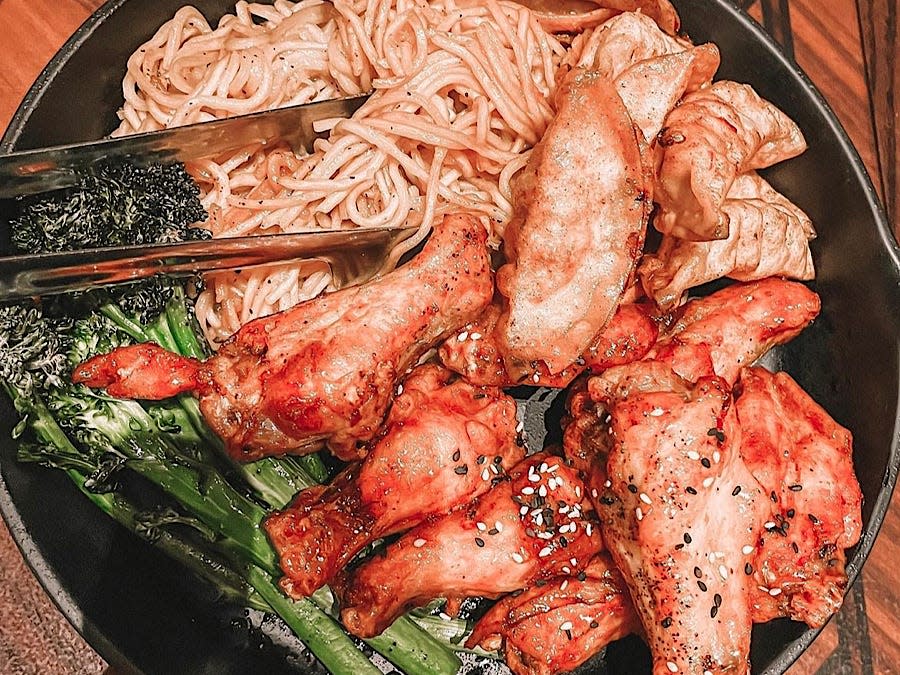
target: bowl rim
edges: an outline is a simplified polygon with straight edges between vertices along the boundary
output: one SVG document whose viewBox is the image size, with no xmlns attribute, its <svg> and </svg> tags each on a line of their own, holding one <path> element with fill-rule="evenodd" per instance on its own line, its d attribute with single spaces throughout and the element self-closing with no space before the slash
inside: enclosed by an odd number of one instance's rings
<svg viewBox="0 0 900 675">
<path fill-rule="evenodd" d="M 751 16 L 728 0 L 710 0 L 771 51 L 778 61 L 807 91 L 838 142 L 841 150 L 848 158 L 852 175 L 864 189 L 866 204 L 871 211 L 882 249 L 888 256 L 898 283 L 896 291 L 898 308 L 900 305 L 900 245 L 893 234 L 890 222 L 861 157 L 828 102 L 802 69 Z M 41 553 L 20 516 L 4 478 L 0 474 L 0 512 L 26 563 L 56 606 L 79 633 L 106 661 L 128 672 L 140 672 L 125 654 L 91 621 L 61 582 L 52 566 Z M 48 83 L 52 81 L 73 55 L 105 20 L 130 0 L 107 0 L 85 20 L 53 56 L 22 99 L 0 141 L 0 152 L 12 152 L 29 118 L 39 104 Z M 900 469 L 900 399 L 898 401 L 887 467 L 869 520 L 847 566 L 848 583 L 845 595 L 849 594 L 869 555 L 889 509 Z M 800 656 L 825 627 L 806 628 L 800 636 L 786 645 L 778 657 L 763 671 L 763 675 L 775 675 L 785 672 Z"/>
</svg>

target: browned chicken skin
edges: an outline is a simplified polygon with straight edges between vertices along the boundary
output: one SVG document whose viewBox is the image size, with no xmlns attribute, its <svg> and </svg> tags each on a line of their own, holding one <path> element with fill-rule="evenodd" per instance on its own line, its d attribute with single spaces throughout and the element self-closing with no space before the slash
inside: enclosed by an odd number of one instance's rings
<svg viewBox="0 0 900 675">
<path fill-rule="evenodd" d="M 414 528 L 388 547 L 384 554 L 369 558 L 343 582 L 337 584 L 342 607 L 341 618 L 346 629 L 361 637 L 377 635 L 407 609 L 440 597 L 455 599 L 471 596 L 495 597 L 565 573 L 578 573 L 602 547 L 593 512 L 577 472 L 565 466 L 561 457 L 540 453 L 521 462 L 511 470 L 510 475 L 469 505 L 442 517 L 434 517 Z M 465 465 L 468 471 L 478 471 L 478 465 Z"/>
<path fill-rule="evenodd" d="M 166 398 L 188 390 L 198 395 L 204 417 L 214 431 L 224 439 L 231 454 L 242 461 L 270 454 L 310 451 L 323 439 L 337 456 L 347 459 L 360 456 L 356 442 L 369 440 L 376 434 L 398 381 L 423 353 L 479 314 L 491 300 L 493 288 L 484 227 L 471 215 L 452 215 L 438 225 L 421 254 L 405 266 L 371 282 L 318 297 L 286 311 L 248 323 L 223 346 L 218 354 L 203 363 L 169 354 L 151 345 L 130 346 L 90 360 L 75 370 L 74 380 L 95 387 L 108 387 L 114 395 L 150 399 Z"/>
<path fill-rule="evenodd" d="M 555 578 L 540 586 L 533 586 L 521 593 L 507 596 L 494 605 L 477 623 L 466 644 L 470 648 L 478 646 L 488 650 L 503 650 L 506 663 L 516 675 L 549 675 L 572 670 L 598 652 L 608 643 L 640 630 L 640 624 L 623 579 L 607 554 L 601 552 L 580 574 Z"/>
<path fill-rule="evenodd" d="M 728 81 L 721 81 L 686 95 L 667 117 L 658 143 L 659 153 L 654 195 L 661 208 L 654 218 L 655 229 L 680 238 L 698 241 L 727 238 L 729 232 L 729 218 L 721 207 L 736 176 L 747 171 L 765 167 L 800 154 L 807 146 L 797 125 L 773 105 L 759 97 L 750 86 Z"/>
<path fill-rule="evenodd" d="M 431 364 L 417 367 L 405 381 L 378 436 L 367 444 L 367 455 L 361 463 L 348 466 L 330 485 L 304 490 L 286 510 L 269 516 L 263 525 L 279 554 L 283 571 L 282 587 L 292 598 L 308 595 L 333 578 L 364 546 L 381 537 L 403 531 L 433 516 L 442 515 L 486 492 L 497 477 L 504 474 L 525 456 L 516 439 L 516 401 L 493 387 L 474 387 L 441 367 Z M 464 475 L 459 473 L 460 467 L 470 467 Z"/>
<path fill-rule="evenodd" d="M 545 364 L 539 361 L 531 364 L 511 363 L 505 358 L 501 335 L 498 326 L 502 311 L 501 303 L 495 300 L 479 318 L 465 326 L 460 333 L 447 339 L 439 348 L 438 356 L 445 366 L 461 374 L 471 383 L 480 385 L 511 386 L 522 384 L 564 388 L 583 371 L 598 373 L 614 365 L 621 365 L 642 358 L 652 346 L 658 336 L 658 329 L 646 306 L 634 304 L 620 305 L 611 320 L 594 340 L 586 352 L 574 363 L 556 374 L 550 374 Z"/>
<path fill-rule="evenodd" d="M 773 374 L 761 368 L 747 368 L 742 371 L 736 409 L 742 430 L 741 453 L 748 467 L 770 495 L 771 514 L 764 532 L 760 535 L 753 565 L 755 586 L 751 598 L 757 620 L 762 621 L 786 615 L 815 627 L 820 626 L 840 607 L 847 584 L 844 550 L 857 543 L 861 532 L 861 492 L 853 470 L 851 433 L 836 423 L 787 373 Z"/>
<path fill-rule="evenodd" d="M 565 6 L 565 11 L 560 12 L 560 3 L 556 0 L 521 0 L 520 4 L 530 8 L 544 29 L 551 32 L 564 32 L 571 33 L 581 31 L 604 23 L 612 17 L 626 13 L 639 12 L 653 19 L 661 29 L 673 35 L 679 31 L 680 19 L 675 9 L 668 0 L 584 0 L 581 4 L 575 0 L 569 0 Z"/>
<path fill-rule="evenodd" d="M 504 249 L 508 262 L 497 273 L 497 290 L 508 299 L 508 310 L 500 320 L 506 359 L 520 362 L 543 361 L 551 374 L 560 372 L 581 356 L 612 316 L 640 255 L 651 204 L 649 180 L 636 130 L 612 83 L 597 72 L 573 69 L 555 94 L 559 112 L 534 150 L 525 169 L 516 176 L 513 198 L 515 214 L 504 235 Z"/>
</svg>

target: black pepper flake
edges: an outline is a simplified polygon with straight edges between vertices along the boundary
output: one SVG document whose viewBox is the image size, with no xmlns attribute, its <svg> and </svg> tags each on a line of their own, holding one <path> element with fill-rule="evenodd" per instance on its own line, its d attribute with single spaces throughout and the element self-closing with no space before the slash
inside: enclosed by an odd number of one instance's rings
<svg viewBox="0 0 900 675">
<path fill-rule="evenodd" d="M 485 544 L 484 540 L 479 537 L 475 537 L 475 542 L 478 547 L 483 547 L 486 545 Z"/>
<path fill-rule="evenodd" d="M 456 462 L 460 460 L 461 455 L 461 451 L 458 449 L 453 453 L 452 457 L 452 461 Z"/>
<path fill-rule="evenodd" d="M 468 466 L 464 464 L 459 466 L 454 469 L 454 472 L 459 475 L 463 475 L 467 474 L 468 470 Z"/>
<path fill-rule="evenodd" d="M 705 457 L 701 458 L 701 463 L 703 467 L 708 469 L 711 468 L 711 463 L 709 459 Z"/>
<path fill-rule="evenodd" d="M 633 494 L 637 494 L 638 490 L 637 486 L 633 484 L 628 484 L 627 489 Z"/>
<path fill-rule="evenodd" d="M 814 515 L 810 513 L 808 516 L 809 519 L 813 524 L 818 525 L 820 522 L 818 518 Z"/>
<path fill-rule="evenodd" d="M 711 607 L 710 612 L 710 617 L 714 619 L 717 615 L 718 613 L 719 607 L 715 605 Z"/>
<path fill-rule="evenodd" d="M 692 495 L 696 495 L 698 494 L 696 489 L 690 486 L 689 486 L 684 490 L 688 493 Z"/>
<path fill-rule="evenodd" d="M 699 579 L 702 578 L 703 574 L 701 569 L 697 566 L 695 566 L 693 570 L 694 576 Z"/>
<path fill-rule="evenodd" d="M 673 621 L 671 617 L 665 617 L 661 622 L 661 624 L 663 628 L 667 628 L 671 627 Z"/>
<path fill-rule="evenodd" d="M 699 580 L 698 579 L 697 584 L 699 588 L 702 592 L 707 592 L 707 586 L 703 581 Z"/>
<path fill-rule="evenodd" d="M 476 460 L 477 464 L 482 465 L 486 461 L 486 457 L 483 455 L 479 455 Z"/>
<path fill-rule="evenodd" d="M 793 491 L 798 492 L 802 490 L 802 485 L 798 484 L 794 484 L 789 486 L 789 490 Z"/>
<path fill-rule="evenodd" d="M 733 490 L 731 494 L 733 495 L 731 496 L 736 496 L 740 494 L 741 490 L 741 486 L 737 485 Z"/>
<path fill-rule="evenodd" d="M 714 596 L 714 603 L 716 607 L 721 606 L 722 602 L 722 598 L 720 594 L 716 593 Z"/>
<path fill-rule="evenodd" d="M 754 570 L 752 564 L 748 562 L 748 563 L 745 564 L 744 571 L 747 576 L 749 576 L 753 574 Z"/>
<path fill-rule="evenodd" d="M 684 542 L 689 545 L 692 541 L 690 534 L 686 532 L 683 536 Z"/>
</svg>

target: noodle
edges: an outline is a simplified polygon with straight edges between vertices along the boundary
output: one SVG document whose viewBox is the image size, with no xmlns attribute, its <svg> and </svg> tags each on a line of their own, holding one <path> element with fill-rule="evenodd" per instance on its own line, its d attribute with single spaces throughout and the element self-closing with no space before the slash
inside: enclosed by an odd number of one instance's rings
<svg viewBox="0 0 900 675">
<path fill-rule="evenodd" d="M 386 269 L 395 266 L 402 255 L 426 237 L 434 222 L 449 210 L 479 213 L 495 245 L 511 215 L 509 178 L 526 163 L 527 151 L 541 136 L 553 113 L 549 99 L 555 87 L 555 72 L 566 50 L 524 7 L 504 1 L 336 0 L 333 5 L 316 0 L 278 1 L 273 5 L 240 3 L 213 28 L 195 8 L 185 6 L 130 58 L 123 83 L 124 103 L 116 136 L 277 107 L 375 91 L 351 119 L 325 121 L 320 128 L 331 132 L 327 140 L 317 141 L 312 155 L 298 155 L 284 145 L 253 146 L 187 167 L 201 185 L 203 203 L 210 215 L 207 225 L 216 237 L 335 228 L 418 226 L 417 233 L 392 251 Z M 209 274 L 195 311 L 210 343 L 217 345 L 250 319 L 278 311 L 335 286 L 323 263 L 281 264 L 246 272 Z"/>
</svg>

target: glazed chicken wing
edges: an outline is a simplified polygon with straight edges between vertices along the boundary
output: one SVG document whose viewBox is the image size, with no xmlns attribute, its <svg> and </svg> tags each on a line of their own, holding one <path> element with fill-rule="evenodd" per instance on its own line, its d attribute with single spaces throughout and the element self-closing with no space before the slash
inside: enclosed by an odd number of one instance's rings
<svg viewBox="0 0 900 675">
<path fill-rule="evenodd" d="M 608 401 L 613 442 L 607 465 L 610 486 L 599 498 L 604 539 L 630 590 L 652 652 L 654 673 L 748 673 L 751 620 L 750 589 L 752 578 L 743 571 L 752 558 L 746 547 L 753 542 L 767 515 L 767 495 L 739 457 L 740 435 L 727 385 L 721 378 L 710 377 L 672 392 L 663 381 L 660 390 L 634 394 L 623 400 Z M 640 363 L 628 367 L 640 369 Z"/>
<path fill-rule="evenodd" d="M 498 291 L 508 299 L 508 312 L 500 319 L 506 358 L 520 362 L 543 361 L 552 375 L 561 371 L 580 357 L 613 315 L 641 251 L 651 200 L 638 135 L 621 100 L 610 81 L 595 71 L 573 70 L 556 92 L 557 114 L 533 152 L 525 169 L 517 175 L 513 198 L 515 214 L 504 235 L 504 248 L 508 261 L 497 274 Z"/>
<path fill-rule="evenodd" d="M 565 466 L 561 458 L 541 452 L 519 463 L 504 479 L 471 504 L 442 517 L 434 517 L 411 530 L 387 548 L 384 554 L 371 557 L 338 586 L 344 627 L 361 638 L 379 634 L 407 609 L 440 597 L 455 599 L 470 596 L 495 597 L 565 573 L 578 573 L 603 546 L 593 519 L 594 515 L 577 472 Z M 460 479 L 479 470 L 479 465 L 463 464 Z"/>
<path fill-rule="evenodd" d="M 696 46 L 684 39 L 667 35 L 650 16 L 642 13 L 629 12 L 618 15 L 591 32 L 577 37 L 563 63 L 601 72 L 613 82 L 633 122 L 640 128 L 647 143 L 653 144 L 669 112 L 684 94 L 710 82 L 719 65 L 719 51 L 712 43 Z"/>
<path fill-rule="evenodd" d="M 660 307 L 669 307 L 678 303 L 684 292 L 693 287 L 726 276 L 737 280 L 750 281 L 773 276 L 783 276 L 806 281 L 815 277 L 809 241 L 815 237 L 815 232 L 807 215 L 754 172 L 736 177 L 722 208 L 731 223 L 728 238 L 710 241 L 696 242 L 665 235 L 657 252 L 643 257 L 639 270 L 644 289 Z"/>
<path fill-rule="evenodd" d="M 156 400 L 188 391 L 197 394 L 205 420 L 226 442 L 230 454 L 243 461 L 270 454 L 310 451 L 323 439 L 334 453 L 343 458 L 359 457 L 357 442 L 371 439 L 377 432 L 399 378 L 429 349 L 477 315 L 489 304 L 493 289 L 484 229 L 473 216 L 449 215 L 437 227 L 422 252 L 411 263 L 372 282 L 315 298 L 284 312 L 259 319 L 242 327 L 213 357 L 202 363 L 170 354 L 152 345 L 136 345 L 94 358 L 74 370 L 74 380 L 95 387 L 106 387 L 112 395 Z"/>
<path fill-rule="evenodd" d="M 659 142 L 659 156 L 654 196 L 660 207 L 653 224 L 660 232 L 684 239 L 699 241 L 727 238 L 729 232 L 729 215 L 721 208 L 736 176 L 747 171 L 765 167 L 800 154 L 807 146 L 797 125 L 773 105 L 759 97 L 749 85 L 721 81 L 686 95 L 667 117 Z"/>
<path fill-rule="evenodd" d="M 471 383 L 480 385 L 511 386 L 526 384 L 563 388 L 569 385 L 576 376 L 585 371 L 597 373 L 615 365 L 620 365 L 642 358 L 656 341 L 658 329 L 646 306 L 631 304 L 620 305 L 613 317 L 594 340 L 586 352 L 574 363 L 556 374 L 550 374 L 545 364 L 540 361 L 530 363 L 512 362 L 505 358 L 501 334 L 497 326 L 502 313 L 501 303 L 494 301 L 476 321 L 467 324 L 457 335 L 449 337 L 439 348 L 438 356 L 445 366 L 461 374 Z"/>
<path fill-rule="evenodd" d="M 508 666 L 517 675 L 550 675 L 573 670 L 611 642 L 641 629 L 623 579 L 607 554 L 598 554 L 580 574 L 554 578 L 544 585 L 530 587 L 520 594 L 508 595 L 495 604 L 478 622 L 466 643 L 469 648 L 478 646 L 491 651 L 502 649 Z"/>
<path fill-rule="evenodd" d="M 467 503 L 489 489 L 492 482 L 524 457 L 524 451 L 517 442 L 515 401 L 494 387 L 474 387 L 447 370 L 430 364 L 416 368 L 402 384 L 402 391 L 394 400 L 386 421 L 378 436 L 367 444 L 368 452 L 362 463 L 350 465 L 330 485 L 304 490 L 286 510 L 269 516 L 263 524 L 279 555 L 283 571 L 282 588 L 292 597 L 306 596 L 330 580 L 365 546 L 380 537 L 403 531 L 427 519 Z M 470 467 L 461 475 L 460 467 Z"/>
<path fill-rule="evenodd" d="M 760 621 L 786 615 L 815 627 L 820 626 L 840 607 L 847 584 L 845 568 L 845 549 L 857 544 L 861 531 L 861 491 L 853 470 L 851 433 L 836 423 L 787 373 L 773 374 L 761 368 L 746 368 L 741 373 L 741 393 L 736 402 L 737 413 L 742 430 L 741 453 L 750 470 L 770 495 L 771 516 L 757 543 L 753 568 L 755 584 L 753 595 L 754 613 Z"/>
</svg>

